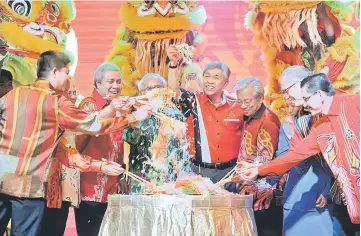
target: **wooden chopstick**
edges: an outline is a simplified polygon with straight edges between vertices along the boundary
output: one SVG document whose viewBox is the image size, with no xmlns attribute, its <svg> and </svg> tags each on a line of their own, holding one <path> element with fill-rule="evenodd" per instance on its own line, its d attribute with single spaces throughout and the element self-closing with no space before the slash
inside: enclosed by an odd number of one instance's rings
<svg viewBox="0 0 361 236">
<path fill-rule="evenodd" d="M 137 175 L 134 174 L 129 171 L 125 171 L 124 174 L 125 174 L 141 183 L 144 183 L 151 184 L 150 182 L 142 178 Z"/>
</svg>

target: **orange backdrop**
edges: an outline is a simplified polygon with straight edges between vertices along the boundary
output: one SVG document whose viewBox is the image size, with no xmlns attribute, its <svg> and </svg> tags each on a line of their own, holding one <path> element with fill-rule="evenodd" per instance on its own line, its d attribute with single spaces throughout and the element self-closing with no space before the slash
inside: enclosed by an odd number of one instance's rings
<svg viewBox="0 0 361 236">
<path fill-rule="evenodd" d="M 244 17 L 246 13 L 250 8 L 248 4 L 244 2 L 230 1 L 200 1 L 207 11 L 208 19 L 201 32 L 207 36 L 208 42 L 205 56 L 213 60 L 221 60 L 229 66 L 232 72 L 230 83 L 228 87 L 229 91 L 232 91 L 233 86 L 237 80 L 243 77 L 251 75 L 259 78 L 265 80 L 267 76 L 261 57 L 260 46 L 252 42 L 253 34 L 251 31 L 247 31 L 244 26 Z M 119 16 L 119 10 L 124 1 L 76 1 L 77 16 L 72 25 L 76 33 L 78 40 L 79 57 L 78 66 L 75 75 L 76 87 L 82 94 L 87 95 L 91 92 L 93 87 L 92 83 L 94 70 L 105 60 L 105 56 L 112 47 L 113 40 L 115 37 L 117 29 L 122 25 Z"/>
</svg>

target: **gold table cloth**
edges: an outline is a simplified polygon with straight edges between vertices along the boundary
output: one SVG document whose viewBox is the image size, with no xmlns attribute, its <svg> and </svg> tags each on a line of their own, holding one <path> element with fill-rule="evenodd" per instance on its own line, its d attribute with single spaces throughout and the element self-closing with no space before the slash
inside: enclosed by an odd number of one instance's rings
<svg viewBox="0 0 361 236">
<path fill-rule="evenodd" d="M 230 235 L 245 236 L 253 236 L 257 235 L 257 231 L 252 207 L 253 201 L 252 196 L 238 195 L 212 196 L 190 195 L 108 195 L 108 207 L 102 223 L 99 235 L 102 236 L 226 236 Z"/>
</svg>

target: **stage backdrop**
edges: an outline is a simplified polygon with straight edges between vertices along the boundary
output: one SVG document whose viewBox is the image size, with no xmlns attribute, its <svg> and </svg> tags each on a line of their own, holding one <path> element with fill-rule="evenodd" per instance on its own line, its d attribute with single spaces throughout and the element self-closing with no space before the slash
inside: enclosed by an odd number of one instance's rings
<svg viewBox="0 0 361 236">
<path fill-rule="evenodd" d="M 233 90 L 233 86 L 237 80 L 243 77 L 252 75 L 265 81 L 267 77 L 265 69 L 261 57 L 260 46 L 252 42 L 253 34 L 251 31 L 247 31 L 244 26 L 244 17 L 246 13 L 250 8 L 248 4 L 244 2 L 229 1 L 225 2 L 205 1 L 198 1 L 205 7 L 208 18 L 206 24 L 203 26 L 202 33 L 207 36 L 208 40 L 207 48 L 204 56 L 214 60 L 220 60 L 229 66 L 232 72 L 230 82 L 228 86 L 229 91 Z M 86 95 L 92 92 L 93 86 L 93 74 L 97 66 L 104 62 L 107 54 L 111 48 L 117 30 L 121 25 L 119 14 L 119 9 L 125 1 L 76 1 L 77 14 L 76 19 L 72 22 L 72 26 L 75 31 L 78 40 L 79 60 L 75 75 L 76 86 L 80 92 Z"/>
</svg>

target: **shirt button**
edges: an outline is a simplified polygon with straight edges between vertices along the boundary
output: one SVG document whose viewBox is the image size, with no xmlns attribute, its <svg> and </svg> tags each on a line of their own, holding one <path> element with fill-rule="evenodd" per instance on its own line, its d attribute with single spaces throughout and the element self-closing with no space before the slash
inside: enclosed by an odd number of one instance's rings
<svg viewBox="0 0 361 236">
<path fill-rule="evenodd" d="M 217 147 L 219 148 L 219 144 Z"/>
<path fill-rule="evenodd" d="M 217 135 L 220 135 L 220 133 L 217 133 Z"/>
<path fill-rule="evenodd" d="M 218 123 L 220 121 L 217 120 L 216 122 Z"/>
<path fill-rule="evenodd" d="M 218 159 L 219 160 L 220 160 L 219 156 Z"/>
</svg>

